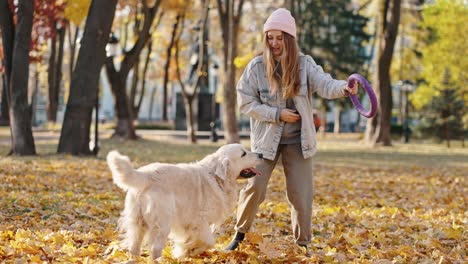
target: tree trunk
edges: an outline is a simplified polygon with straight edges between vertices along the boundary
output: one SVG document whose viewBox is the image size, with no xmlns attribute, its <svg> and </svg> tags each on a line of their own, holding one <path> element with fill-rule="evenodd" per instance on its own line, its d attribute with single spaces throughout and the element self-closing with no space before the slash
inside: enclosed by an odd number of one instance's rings
<svg viewBox="0 0 468 264">
<path fill-rule="evenodd" d="M 186 114 L 186 118 L 187 134 L 189 142 L 193 143 L 197 143 L 197 140 L 194 127 L 194 120 L 193 107 L 193 103 L 194 97 L 192 96 L 184 96 L 184 105 Z"/>
<path fill-rule="evenodd" d="M 450 130 L 449 125 L 447 119 L 447 117 L 444 122 L 444 134 L 446 142 L 447 148 L 450 148 L 450 138 L 451 140 L 450 134 Z"/>
<path fill-rule="evenodd" d="M 39 82 L 40 84 L 39 77 L 39 72 L 37 63 L 35 67 L 34 78 L 34 82 L 31 99 L 30 110 L 32 121 L 32 126 L 34 126 L 37 124 L 36 115 L 36 107 L 39 91 Z"/>
<path fill-rule="evenodd" d="M 235 143 L 240 141 L 237 125 L 236 112 L 236 87 L 234 58 L 237 56 L 237 43 L 239 27 L 242 14 L 243 0 L 239 0 L 237 3 L 237 14 L 234 9 L 235 0 L 229 0 L 224 1 L 218 0 L 218 11 L 222 32 L 223 41 L 224 63 L 223 65 L 225 73 L 223 81 L 223 94 L 224 100 L 223 123 L 225 135 L 227 143 Z"/>
<path fill-rule="evenodd" d="M 319 129 L 319 133 L 322 138 L 325 138 L 327 129 L 327 110 L 325 108 L 321 108 L 320 113 L 322 114 L 319 116 L 323 117 L 321 119 L 321 125 Z"/>
<path fill-rule="evenodd" d="M 146 90 L 146 80 L 149 64 L 151 58 L 152 46 L 152 40 L 150 40 L 147 46 L 148 52 L 147 52 L 144 66 L 142 74 L 140 92 L 138 102 L 133 107 L 133 112 L 135 113 L 139 113 L 145 94 Z"/>
<path fill-rule="evenodd" d="M 117 0 L 93 0 L 90 7 L 89 14 L 86 20 L 85 29 L 80 48 L 70 88 L 70 93 L 59 143 L 58 153 L 70 153 L 74 155 L 90 155 L 91 153 L 89 146 L 90 136 L 90 128 L 93 108 L 97 99 L 99 79 L 102 66 L 105 60 L 105 48 L 108 42 L 111 28 L 117 3 Z"/>
<path fill-rule="evenodd" d="M 30 108 L 28 102 L 29 59 L 29 53 L 30 47 L 34 8 L 34 1 L 28 0 L 20 0 L 18 3 L 18 15 L 12 61 L 11 76 L 9 84 L 10 97 L 10 101 L 9 109 L 12 144 L 11 154 L 18 155 L 35 155 L 36 153 L 33 135 L 32 133 Z"/>
<path fill-rule="evenodd" d="M 74 67 L 75 65 L 76 45 L 79 33 L 79 26 L 76 26 L 75 29 L 75 33 L 76 34 L 72 35 L 71 25 L 69 22 L 69 28 L 68 33 L 69 31 L 68 37 L 70 49 L 70 57 L 69 70 L 70 80 L 72 79 Z"/>
<path fill-rule="evenodd" d="M 334 130 L 334 134 L 338 134 L 340 133 L 341 123 L 340 117 L 342 108 L 337 104 L 336 103 L 335 110 L 335 119 Z"/>
<path fill-rule="evenodd" d="M 376 94 L 379 99 L 379 107 L 377 115 L 373 118 L 369 119 L 367 124 L 366 131 L 365 140 L 373 146 L 377 143 L 381 143 L 385 146 L 391 146 L 391 135 L 390 130 L 392 106 L 392 95 L 391 86 L 390 69 L 396 37 L 398 33 L 398 28 L 400 17 L 400 10 L 401 0 L 381 0 L 379 7 L 379 19 L 377 39 L 377 62 L 376 77 L 374 83 L 376 88 Z M 386 20 L 388 16 L 389 21 Z"/>
<path fill-rule="evenodd" d="M 203 80 L 201 80 L 207 76 L 208 62 L 204 59 L 208 51 L 206 43 L 208 30 L 207 29 L 207 24 L 209 12 L 209 1 L 202 1 L 203 9 L 203 14 L 200 28 L 198 32 L 198 40 L 199 44 L 198 57 L 198 62 L 194 76 L 193 82 L 190 77 L 186 79 L 186 84 L 190 87 L 188 90 L 182 80 L 179 63 L 180 37 L 183 31 L 183 26 L 181 29 L 175 40 L 176 45 L 175 46 L 176 71 L 178 80 L 181 87 L 186 115 L 187 135 L 188 139 L 192 144 L 197 142 L 194 125 L 193 106 L 194 98 L 197 98 L 200 87 Z M 180 25 L 184 25 L 185 13 L 181 14 L 181 20 Z M 193 91 L 190 95 L 189 91 Z"/>
<path fill-rule="evenodd" d="M 134 120 L 138 118 L 138 111 L 137 113 L 135 106 L 134 108 L 135 103 L 135 99 L 138 88 L 138 86 L 140 79 L 140 59 L 138 59 L 133 68 L 132 76 L 132 80 L 130 89 L 129 100 L 132 110 Z"/>
<path fill-rule="evenodd" d="M 15 27 L 13 19 L 13 15 L 9 6 L 9 1 L 0 1 L 0 26 L 2 35 L 2 39 L 4 58 L 4 64 L 5 68 L 7 88 L 10 81 L 11 72 L 12 66 L 12 61 L 15 39 Z"/>
<path fill-rule="evenodd" d="M 107 58 L 107 73 L 112 84 L 112 92 L 114 96 L 115 104 L 115 110 L 118 117 L 117 121 L 117 125 L 113 135 L 113 137 L 124 137 L 130 139 L 136 139 L 138 138 L 136 134 L 135 129 L 133 122 L 134 121 L 133 112 L 130 108 L 131 108 L 128 97 L 126 93 L 126 84 L 125 86 L 126 78 L 122 80 L 115 70 L 112 73 L 112 68 L 113 64 L 109 65 L 110 58 Z"/>
<path fill-rule="evenodd" d="M 354 132 L 361 132 L 360 124 L 361 122 L 361 115 L 359 114 L 356 115 L 356 120 L 354 124 Z"/>
<path fill-rule="evenodd" d="M 172 51 L 175 44 L 176 35 L 179 24 L 181 19 L 181 15 L 177 14 L 175 21 L 172 26 L 172 30 L 171 35 L 170 42 L 166 50 L 166 61 L 164 67 L 163 89 L 162 118 L 163 122 L 168 120 L 167 107 L 168 89 L 167 85 L 169 80 L 169 74 L 172 55 Z"/>
<path fill-rule="evenodd" d="M 56 34 L 50 39 L 51 47 L 49 60 L 48 71 L 48 98 L 47 113 L 48 121 L 54 123 L 56 122 L 56 116 L 58 104 L 58 91 L 56 91 L 56 83 L 55 78 L 57 77 L 56 72 L 57 42 L 57 36 Z M 56 24 L 52 26 L 56 27 Z"/>
<path fill-rule="evenodd" d="M 1 114 L 0 119 L 2 125 L 9 125 L 9 102 L 10 98 L 9 87 L 11 73 L 12 63 L 13 49 L 15 37 L 15 28 L 13 20 L 13 15 L 9 6 L 8 1 L 0 1 L 0 27 L 2 35 L 2 40 L 4 57 L 2 62 L 4 66 L 5 70 L 4 74 L 2 76 L 2 81 L 3 85 L 2 94 Z"/>
<path fill-rule="evenodd" d="M 60 28 L 58 28 L 56 33 L 51 39 L 51 52 L 49 60 L 48 81 L 49 89 L 47 114 L 49 122 L 55 123 L 57 118 L 57 114 L 59 99 L 60 87 L 62 76 L 63 50 L 64 46 L 65 29 L 63 26 Z M 54 27 L 58 26 L 55 23 Z"/>
<path fill-rule="evenodd" d="M 7 90 L 6 75 L 3 73 L 1 76 L 1 80 L 0 80 L 2 84 L 1 98 L 0 113 L 0 126 L 5 126 L 9 125 L 8 103 L 7 94 Z"/>
<path fill-rule="evenodd" d="M 157 86 L 153 86 L 152 90 L 151 91 L 150 100 L 148 108 L 148 111 L 149 121 L 152 121 L 153 119 L 153 110 L 154 100 L 157 90 Z"/>
<path fill-rule="evenodd" d="M 133 117 L 134 115 L 132 106 L 129 102 L 126 90 L 126 82 L 129 72 L 134 66 L 139 57 L 139 55 L 151 36 L 151 27 L 160 4 L 161 0 L 157 0 L 153 7 L 148 7 L 146 1 L 142 1 L 144 18 L 143 25 L 139 31 L 138 38 L 133 47 L 125 53 L 118 72 L 113 61 L 113 57 L 108 57 L 106 61 L 106 71 L 111 84 L 112 90 L 115 100 L 115 106 L 117 117 L 117 126 L 113 136 L 117 136 L 129 139 L 137 139 L 135 128 L 133 124 Z"/>
<path fill-rule="evenodd" d="M 57 108 L 55 112 L 55 119 L 56 121 L 57 112 L 58 108 L 60 91 L 61 87 L 63 73 L 62 69 L 63 63 L 64 51 L 65 35 L 66 27 L 62 26 L 57 30 L 58 37 L 59 35 L 58 42 L 59 40 L 58 47 L 58 51 L 56 65 L 55 89 L 56 91 Z"/>
</svg>

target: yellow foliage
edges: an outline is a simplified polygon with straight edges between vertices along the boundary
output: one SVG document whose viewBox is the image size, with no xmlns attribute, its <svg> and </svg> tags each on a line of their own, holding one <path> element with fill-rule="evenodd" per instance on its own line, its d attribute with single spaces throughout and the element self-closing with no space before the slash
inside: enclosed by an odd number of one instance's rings
<svg viewBox="0 0 468 264">
<path fill-rule="evenodd" d="M 413 164 L 389 166 L 394 158 L 395 150 L 378 150 L 378 154 L 386 151 L 385 164 L 381 161 L 373 167 L 369 163 L 369 149 L 365 149 L 365 155 L 353 161 L 362 160 L 359 168 L 335 162 L 325 163 L 320 153 L 315 161 L 314 182 L 314 203 L 312 221 L 312 239 L 308 252 L 293 243 L 290 221 L 290 211 L 285 193 L 285 181 L 282 167 L 278 166 L 273 172 L 265 202 L 261 206 L 251 232 L 247 233 L 246 239 L 239 249 L 233 252 L 222 251 L 232 237 L 235 213 L 217 231 L 215 249 L 185 260 L 174 260 L 171 254 L 170 243 L 164 248 L 162 263 L 383 263 L 437 263 L 442 259 L 442 263 L 462 263 L 467 254 L 463 246 L 466 242 L 466 208 L 465 196 L 468 172 L 466 166 L 452 166 L 447 162 L 425 165 L 417 161 L 418 167 Z M 111 176 L 103 157 L 110 148 L 116 148 L 138 160 L 136 166 L 152 161 L 184 162 L 197 159 L 215 150 L 218 146 L 201 144 L 196 146 L 141 139 L 136 142 L 121 142 L 116 139 L 103 141 L 103 150 L 98 159 L 65 155 L 50 155 L 31 158 L 19 157 L 1 157 L 0 162 L 0 248 L 0 262 L 11 263 L 121 263 L 126 262 L 147 263 L 149 259 L 147 247 L 140 257 L 135 258 L 121 247 L 117 224 L 124 202 L 124 193 L 113 184 Z M 426 153 L 419 152 L 420 158 L 425 160 L 431 157 L 439 159 L 444 155 L 432 149 Z M 463 149 L 455 158 L 464 159 L 468 154 Z M 336 149 L 346 148 L 345 144 L 333 143 Z M 404 159 L 414 156 L 405 152 Z M 239 180 L 239 187 L 247 183 Z"/>
<path fill-rule="evenodd" d="M 438 96 L 436 90 L 448 88 L 443 85 L 444 82 L 450 83 L 451 89 L 455 88 L 461 91 L 466 91 L 466 80 L 468 80 L 468 59 L 468 42 L 460 39 L 468 35 L 468 6 L 461 0 L 440 0 L 426 5 L 422 12 L 423 16 L 422 25 L 430 35 L 430 40 L 427 46 L 423 48 L 423 70 L 421 75 L 427 84 L 418 88 L 412 96 L 411 101 L 418 109 L 430 102 L 433 97 Z"/>
<path fill-rule="evenodd" d="M 247 66 L 247 65 L 254 56 L 254 52 L 250 52 L 242 56 L 237 56 L 234 60 L 234 64 L 236 67 L 237 68 L 243 68 Z"/>
<path fill-rule="evenodd" d="M 340 211 L 340 208 L 338 207 L 325 207 L 322 209 L 322 213 L 326 216 L 333 215 Z"/>
<path fill-rule="evenodd" d="M 90 4 L 91 6 L 91 0 L 65 0 L 66 4 L 64 15 L 69 21 L 79 26 L 87 15 L 88 15 Z"/>
<path fill-rule="evenodd" d="M 436 90 L 431 87 L 427 85 L 420 85 L 416 91 L 414 93 L 410 94 L 410 99 L 415 108 L 419 110 L 423 107 L 428 103 L 429 103 L 432 97 L 436 97 L 440 95 L 440 91 Z"/>
<path fill-rule="evenodd" d="M 461 238 L 463 233 L 463 229 L 462 228 L 454 229 L 456 228 L 451 228 L 445 227 L 447 228 L 443 228 L 443 232 L 446 238 L 449 239 L 453 239 L 457 240 Z"/>
<path fill-rule="evenodd" d="M 192 4 L 192 1 L 184 0 L 173 0 L 169 1 L 162 1 L 161 3 L 161 7 L 163 10 L 167 10 L 176 11 L 182 10 L 186 8 Z"/>
<path fill-rule="evenodd" d="M 263 240 L 263 238 L 261 234 L 251 232 L 246 234 L 246 238 L 250 243 L 254 244 L 258 244 L 262 242 Z"/>
<path fill-rule="evenodd" d="M 287 204 L 283 202 L 278 202 L 280 203 L 275 204 L 272 209 L 273 211 L 274 212 L 280 214 L 287 213 L 289 210 L 288 204 Z"/>
</svg>

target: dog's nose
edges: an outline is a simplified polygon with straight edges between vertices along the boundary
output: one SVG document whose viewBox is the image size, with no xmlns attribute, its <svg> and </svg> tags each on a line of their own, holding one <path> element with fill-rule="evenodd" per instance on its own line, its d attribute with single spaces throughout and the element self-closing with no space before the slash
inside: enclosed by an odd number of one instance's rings
<svg viewBox="0 0 468 264">
<path fill-rule="evenodd" d="M 258 153 L 258 158 L 262 159 L 263 157 L 262 153 Z"/>
</svg>

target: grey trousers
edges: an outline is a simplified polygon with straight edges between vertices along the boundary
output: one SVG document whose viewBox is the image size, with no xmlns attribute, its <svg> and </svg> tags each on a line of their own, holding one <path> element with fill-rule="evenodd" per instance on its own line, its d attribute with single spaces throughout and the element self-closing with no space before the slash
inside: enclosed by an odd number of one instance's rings
<svg viewBox="0 0 468 264">
<path fill-rule="evenodd" d="M 241 190 L 239 198 L 237 213 L 237 221 L 235 229 L 239 232 L 247 233 L 253 222 L 259 206 L 264 201 L 268 183 L 272 172 L 281 154 L 286 180 L 287 197 L 290 205 L 292 228 L 295 241 L 297 244 L 306 245 L 310 243 L 311 237 L 311 222 L 313 195 L 312 158 L 304 159 L 302 154 L 300 143 L 295 144 L 280 144 L 274 161 L 264 159 L 256 169 L 260 171 L 263 175 L 249 178 L 247 185 Z"/>
</svg>

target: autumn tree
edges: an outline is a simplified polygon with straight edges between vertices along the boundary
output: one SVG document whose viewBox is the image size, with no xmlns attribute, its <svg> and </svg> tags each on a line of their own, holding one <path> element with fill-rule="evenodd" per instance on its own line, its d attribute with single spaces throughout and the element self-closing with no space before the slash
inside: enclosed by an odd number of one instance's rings
<svg viewBox="0 0 468 264">
<path fill-rule="evenodd" d="M 437 87 L 432 90 L 440 95 L 431 98 L 430 102 L 426 103 L 419 112 L 418 117 L 420 121 L 417 128 L 427 137 L 434 137 L 445 141 L 448 148 L 451 146 L 451 140 L 456 139 L 463 139 L 467 136 L 466 127 L 463 123 L 463 116 L 466 112 L 466 107 L 462 98 L 459 94 L 459 88 L 452 82 L 450 82 L 450 74 L 448 69 L 445 74 L 445 80 Z"/>
<path fill-rule="evenodd" d="M 468 60 L 464 59 L 468 57 L 468 42 L 460 41 L 458 37 L 468 35 L 468 27 L 464 26 L 468 23 L 468 6 L 461 0 L 442 0 L 426 6 L 423 10 L 423 19 L 420 25 L 426 31 L 425 46 L 422 50 L 422 63 L 423 69 L 420 75 L 422 81 L 410 98 L 416 109 L 421 111 L 421 126 L 423 130 L 430 124 L 436 129 L 436 136 L 445 140 L 450 147 L 450 139 L 459 138 L 463 140 L 467 133 L 462 132 L 468 130 L 468 111 L 467 107 L 468 97 L 468 89 L 466 85 L 468 78 Z"/>
<path fill-rule="evenodd" d="M 111 84 L 112 91 L 114 98 L 117 121 L 117 125 L 114 134 L 116 136 L 132 139 L 136 139 L 137 138 L 133 122 L 136 113 L 133 113 L 133 102 L 130 102 L 127 93 L 126 84 L 129 73 L 133 69 L 139 58 L 141 52 L 146 45 L 150 38 L 153 27 L 153 23 L 158 11 L 161 1 L 157 0 L 155 1 L 138 1 L 137 9 L 139 10 L 143 20 L 140 27 L 137 28 L 136 40 L 131 48 L 123 51 L 119 68 L 115 64 L 112 56 L 107 57 L 105 65 L 108 78 Z"/>
<path fill-rule="evenodd" d="M 7 99 L 9 103 L 9 113 L 11 137 L 11 154 L 18 155 L 35 155 L 36 151 L 32 132 L 30 107 L 28 103 L 29 58 L 29 54 L 31 45 L 31 37 L 33 22 L 34 5 L 36 1 L 28 0 L 19 0 L 17 3 L 17 13 L 16 24 L 14 23 L 13 14 L 14 7 L 12 2 L 4 1 L 0 1 L 0 25 L 2 32 L 2 37 L 6 75 Z"/>
<path fill-rule="evenodd" d="M 174 22 L 172 23 L 169 43 L 166 49 L 166 60 L 164 64 L 163 81 L 162 87 L 163 91 L 162 118 L 163 122 L 168 120 L 167 106 L 166 104 L 168 97 L 168 85 L 170 73 L 171 63 L 173 55 L 174 48 L 176 45 L 177 31 L 178 33 L 179 26 L 181 26 L 180 32 L 184 31 L 183 30 L 183 24 L 184 22 L 181 16 L 185 15 L 186 9 L 185 7 L 180 9 L 176 13 Z"/>
<path fill-rule="evenodd" d="M 90 7 L 80 48 L 72 80 L 71 81 L 70 94 L 68 100 L 58 148 L 58 153 L 70 153 L 74 155 L 88 155 L 92 153 L 89 148 L 90 134 L 90 128 L 93 108 L 97 99 L 98 91 L 98 85 L 101 69 L 105 61 L 106 56 L 105 49 L 108 42 L 117 3 L 117 0 L 93 0 Z"/>
<path fill-rule="evenodd" d="M 159 15 L 155 18 L 155 22 L 153 22 L 152 29 L 150 29 L 151 35 L 146 44 L 144 49 L 140 53 L 132 69 L 129 74 L 130 79 L 129 102 L 133 115 L 133 119 L 136 120 L 140 111 L 142 103 L 146 93 L 146 83 L 149 66 L 153 51 L 153 36 L 154 29 L 158 27 L 165 12 L 159 12 Z M 137 36 L 140 34 L 140 30 L 142 19 L 140 12 L 133 12 L 133 15 L 123 15 L 120 20 L 124 23 L 114 22 L 114 28 L 119 28 L 119 30 L 124 32 L 124 37 L 123 41 L 124 50 L 126 45 L 133 36 Z M 128 8 L 128 5 L 122 5 L 121 9 L 124 8 Z M 118 41 L 117 37 L 114 36 L 114 41 Z M 178 1 L 171 1 L 170 3 L 173 4 Z M 165 2 L 165 8 L 169 2 Z M 134 32 L 131 35 L 128 31 Z M 134 6 L 138 9 L 137 5 Z"/>
<path fill-rule="evenodd" d="M 346 80 L 349 75 L 356 72 L 366 76 L 366 70 L 365 65 L 369 58 L 364 46 L 371 37 L 364 31 L 369 19 L 360 14 L 360 8 L 352 5 L 352 1 L 348 0 L 331 1 L 323 0 L 319 1 L 313 0 L 297 1 L 289 0 L 285 3 L 291 11 L 296 20 L 298 31 L 298 41 L 302 51 L 312 56 L 316 62 L 335 78 Z M 334 131 L 339 133 L 340 127 L 340 116 L 341 110 L 351 106 L 350 100 L 346 99 L 334 100 L 335 110 L 335 120 Z M 329 104 L 329 100 L 323 98 L 319 98 L 322 110 L 326 111 L 330 109 Z"/>
<path fill-rule="evenodd" d="M 89 8 L 92 0 L 65 0 L 64 17 L 68 23 L 67 22 L 68 27 L 67 34 L 68 38 L 69 56 L 69 65 L 68 70 L 70 79 L 72 78 L 74 67 L 75 66 L 76 50 L 79 33 L 83 30 L 80 27 L 88 14 Z"/>
<path fill-rule="evenodd" d="M 393 83 L 397 83 L 397 87 L 407 81 L 417 85 L 421 80 L 421 71 L 423 67 L 421 59 L 421 52 L 424 46 L 424 30 L 420 25 L 422 20 L 423 0 L 405 0 L 402 4 L 399 31 L 391 66 L 390 73 Z M 405 92 L 400 90 L 394 97 L 398 103 L 398 107 L 397 124 L 403 124 L 406 115 L 404 106 Z M 411 105 L 410 101 L 408 104 Z"/>
<path fill-rule="evenodd" d="M 63 1 L 53 0 L 44 0 L 42 1 L 36 1 L 33 30 L 33 42 L 38 46 L 46 45 L 45 44 L 48 40 L 50 44 L 50 49 L 48 63 L 48 90 L 47 113 L 47 117 L 49 122 L 55 123 L 57 118 L 57 113 L 59 101 L 59 95 L 61 87 L 62 75 L 62 67 L 64 54 L 65 34 L 68 22 L 64 17 L 64 12 L 65 4 Z M 35 60 L 40 62 L 43 54 L 37 53 Z"/>
<path fill-rule="evenodd" d="M 392 112 L 392 95 L 390 73 L 390 67 L 393 57 L 395 42 L 397 36 L 400 17 L 401 0 L 379 0 L 378 5 L 377 25 L 376 56 L 376 67 L 373 85 L 379 104 L 377 113 L 375 117 L 368 119 L 365 134 L 365 141 L 372 145 L 379 143 L 385 146 L 391 146 L 391 139 L 390 128 Z"/>
<path fill-rule="evenodd" d="M 236 58 L 238 49 L 238 37 L 240 24 L 243 10 L 244 0 L 217 0 L 218 17 L 219 17 L 222 32 L 223 50 L 223 66 L 222 68 L 224 72 L 223 85 L 223 123 L 226 141 L 229 143 L 239 142 L 240 140 L 238 132 L 236 114 L 236 80 L 234 59 Z"/>
<path fill-rule="evenodd" d="M 151 38 L 147 43 L 145 53 L 140 55 L 144 57 L 143 70 L 139 62 L 135 65 L 133 74 L 132 85 L 130 91 L 130 95 L 129 99 L 131 103 L 132 111 L 134 113 L 134 119 L 136 119 L 141 108 L 143 100 L 146 94 L 146 84 L 148 71 L 151 58 L 152 51 L 153 45 L 153 41 Z"/>
<path fill-rule="evenodd" d="M 200 89 L 204 82 L 207 82 L 208 68 L 207 54 L 208 50 L 207 46 L 208 32 L 207 26 L 209 10 L 209 0 L 202 0 L 202 15 L 200 19 L 199 26 L 197 29 L 198 36 L 196 38 L 198 49 L 196 54 L 198 61 L 196 64 L 192 65 L 196 69 L 193 69 L 193 81 L 190 77 L 190 72 L 188 78 L 182 78 L 181 69 L 180 71 L 181 64 L 179 59 L 179 55 L 181 48 L 181 42 L 180 38 L 183 32 L 184 26 L 184 21 L 186 16 L 187 8 L 184 8 L 178 16 L 176 21 L 180 21 L 180 30 L 175 41 L 176 45 L 175 54 L 177 79 L 181 88 L 186 116 L 187 135 L 189 142 L 196 143 L 197 141 L 195 132 L 193 106 L 194 99 L 198 96 Z M 178 25 L 176 23 L 173 29 L 177 29 Z"/>
</svg>

